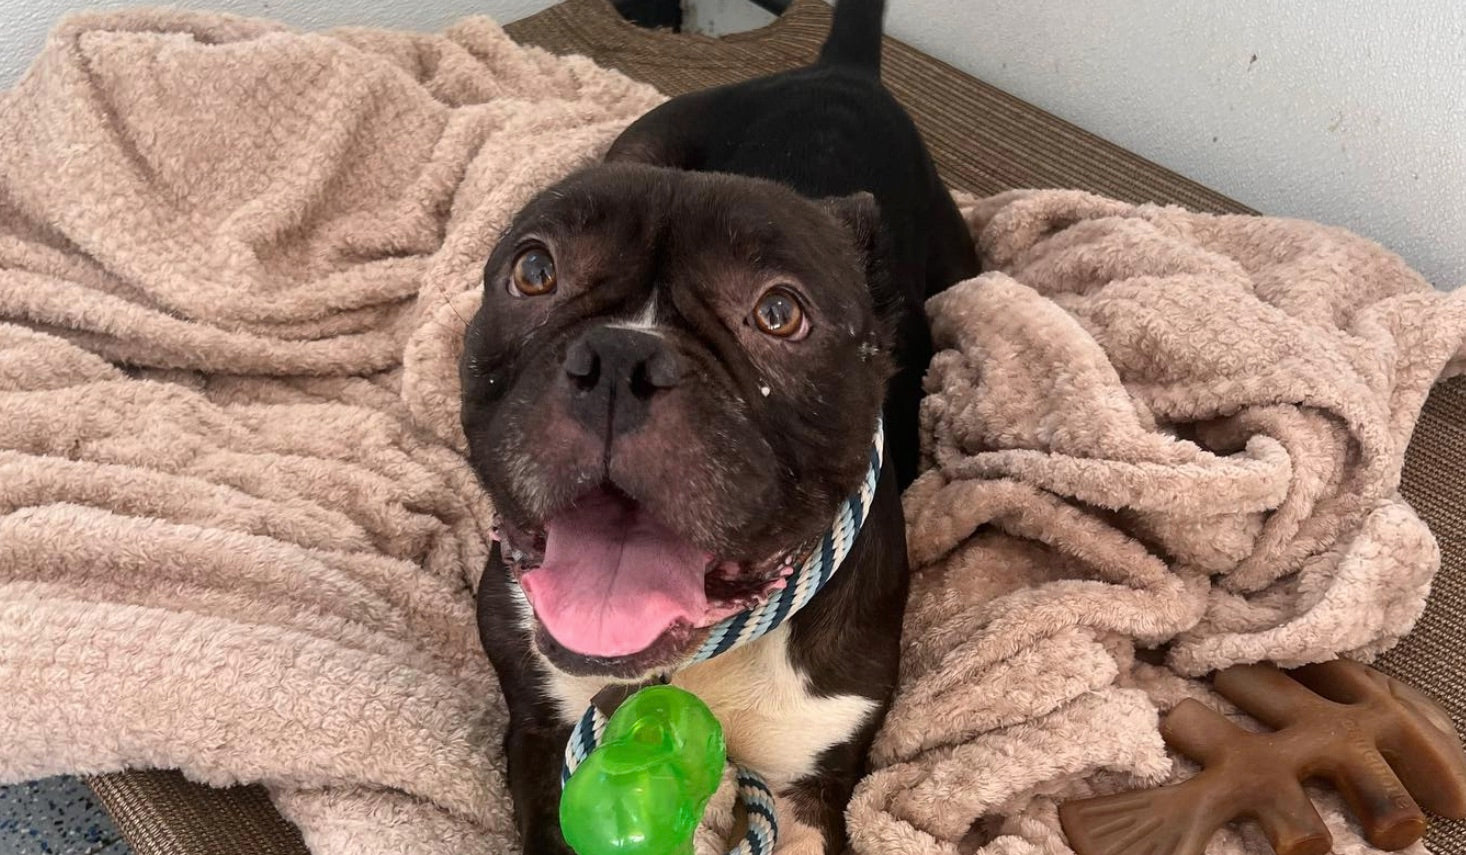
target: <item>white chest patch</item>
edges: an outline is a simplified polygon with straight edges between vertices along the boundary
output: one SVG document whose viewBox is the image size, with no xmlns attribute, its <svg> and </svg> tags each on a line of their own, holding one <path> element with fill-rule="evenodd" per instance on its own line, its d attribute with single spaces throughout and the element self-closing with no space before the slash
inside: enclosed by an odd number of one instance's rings
<svg viewBox="0 0 1466 855">
<path fill-rule="evenodd" d="M 814 772 L 820 753 L 848 739 L 876 710 L 876 701 L 856 695 L 821 697 L 811 694 L 807 677 L 793 666 L 788 654 L 789 629 L 786 625 L 751 643 L 677 673 L 671 682 L 701 697 L 722 723 L 730 758 L 763 774 L 775 792 Z M 566 723 L 577 721 L 605 682 L 593 678 L 573 677 L 551 669 L 547 689 L 556 700 Z"/>
</svg>

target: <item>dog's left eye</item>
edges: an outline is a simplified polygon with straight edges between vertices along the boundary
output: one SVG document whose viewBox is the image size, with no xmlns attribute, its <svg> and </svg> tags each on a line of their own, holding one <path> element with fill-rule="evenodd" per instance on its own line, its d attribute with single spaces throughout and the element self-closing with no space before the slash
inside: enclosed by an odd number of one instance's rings
<svg viewBox="0 0 1466 855">
<path fill-rule="evenodd" d="M 513 263 L 510 287 L 511 292 L 518 296 L 539 296 L 551 293 L 555 290 L 557 282 L 554 260 L 546 248 L 539 246 L 533 246 L 520 252 Z"/>
<path fill-rule="evenodd" d="M 808 333 L 809 325 L 803 308 L 795 294 L 787 286 L 777 285 L 767 290 L 759 299 L 752 313 L 754 322 L 761 331 L 769 335 L 781 338 L 794 339 L 801 338 Z"/>
</svg>

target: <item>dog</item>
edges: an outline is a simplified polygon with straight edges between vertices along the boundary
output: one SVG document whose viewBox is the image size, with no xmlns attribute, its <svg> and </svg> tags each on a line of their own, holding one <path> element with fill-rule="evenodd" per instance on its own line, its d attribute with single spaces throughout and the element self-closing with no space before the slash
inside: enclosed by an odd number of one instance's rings
<svg viewBox="0 0 1466 855">
<path fill-rule="evenodd" d="M 461 369 L 463 421 L 472 465 L 498 511 L 499 531 L 478 594 L 478 628 L 508 704 L 507 769 L 519 829 L 527 855 L 567 853 L 557 814 L 562 760 L 572 725 L 607 686 L 635 686 L 663 675 L 706 701 L 723 725 L 730 756 L 761 773 L 780 797 L 781 853 L 839 852 L 846 846 L 843 814 L 896 685 L 908 570 L 900 492 L 916 475 L 921 380 L 933 348 L 922 304 L 931 295 L 978 272 L 974 245 L 910 118 L 879 82 L 882 0 L 841 0 L 817 63 L 802 69 L 672 99 L 629 126 L 600 161 L 543 191 L 518 213 L 485 264 L 483 305 L 468 325 Z M 885 456 L 868 516 L 846 559 L 810 603 L 772 633 L 710 660 L 677 670 L 716 621 L 757 603 L 777 588 L 788 556 L 817 541 L 866 474 L 877 423 L 884 420 Z"/>
</svg>

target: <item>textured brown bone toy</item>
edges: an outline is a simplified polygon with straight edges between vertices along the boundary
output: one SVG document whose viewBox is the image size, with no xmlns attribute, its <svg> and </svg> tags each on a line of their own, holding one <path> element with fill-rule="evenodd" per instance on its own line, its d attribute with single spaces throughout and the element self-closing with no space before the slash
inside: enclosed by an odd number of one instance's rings
<svg viewBox="0 0 1466 855">
<path fill-rule="evenodd" d="M 1237 666 L 1216 674 L 1216 691 L 1275 731 L 1250 733 L 1194 699 L 1181 702 L 1162 721 L 1162 736 L 1169 745 L 1204 766 L 1202 772 L 1181 784 L 1065 803 L 1058 811 L 1071 847 L 1082 855 L 1201 855 L 1209 839 L 1225 822 L 1255 818 L 1279 855 L 1322 855 L 1332 848 L 1332 837 L 1299 782 L 1320 778 L 1337 788 L 1361 823 L 1368 842 L 1379 848 L 1397 851 L 1422 837 L 1426 822 L 1420 806 L 1449 818 L 1466 818 L 1466 757 L 1448 715 L 1425 695 L 1360 663 L 1339 660 L 1285 673 L 1267 665 Z"/>
</svg>

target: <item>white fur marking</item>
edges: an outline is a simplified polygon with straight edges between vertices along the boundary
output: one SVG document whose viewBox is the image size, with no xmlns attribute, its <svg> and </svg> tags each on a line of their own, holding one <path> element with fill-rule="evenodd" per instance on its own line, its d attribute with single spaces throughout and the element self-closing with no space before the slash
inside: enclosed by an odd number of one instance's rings
<svg viewBox="0 0 1466 855">
<path fill-rule="evenodd" d="M 535 630 L 535 616 L 532 608 L 522 587 L 517 580 L 511 580 L 512 590 L 512 599 L 516 609 L 521 628 L 532 637 Z"/>
<path fill-rule="evenodd" d="M 710 707 L 723 726 L 729 757 L 762 773 L 776 792 L 815 772 L 819 755 L 829 748 L 849 739 L 877 708 L 876 701 L 855 694 L 819 698 L 810 692 L 807 676 L 794 667 L 788 652 L 789 627 L 785 624 L 756 641 L 676 673 L 673 684 L 695 693 Z M 547 688 L 557 702 L 566 723 L 578 721 L 595 693 L 605 686 L 605 680 L 570 676 L 551 668 Z"/>
<path fill-rule="evenodd" d="M 541 657 L 548 673 L 546 689 L 558 707 L 563 724 L 573 724 L 579 721 L 589 706 L 593 697 L 609 683 L 603 678 L 568 675 L 555 668 Z"/>
<path fill-rule="evenodd" d="M 638 330 L 660 335 L 661 332 L 655 321 L 656 311 L 656 297 L 655 292 L 636 316 L 628 320 L 610 323 L 606 326 L 614 328 Z"/>
</svg>

